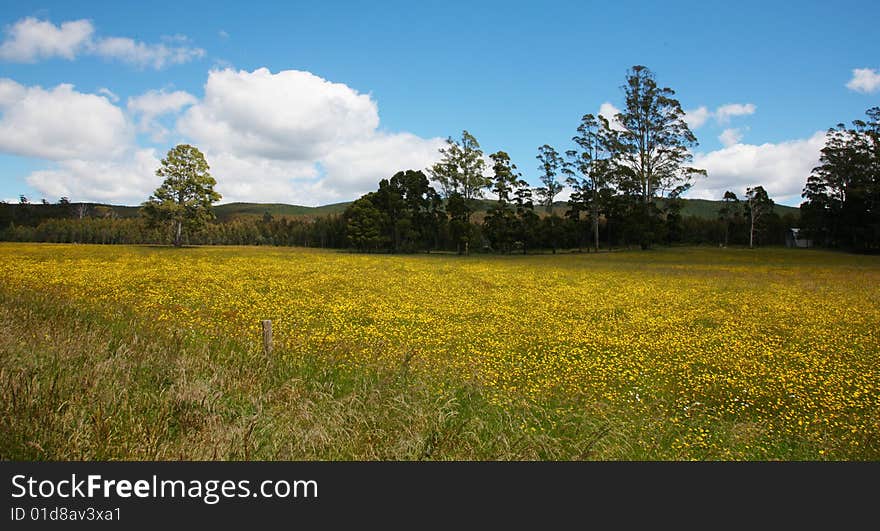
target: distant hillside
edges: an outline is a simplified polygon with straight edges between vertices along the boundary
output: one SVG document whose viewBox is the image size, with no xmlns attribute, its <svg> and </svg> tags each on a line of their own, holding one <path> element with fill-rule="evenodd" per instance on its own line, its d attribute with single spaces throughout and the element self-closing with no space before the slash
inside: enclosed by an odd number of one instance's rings
<svg viewBox="0 0 880 531">
<path fill-rule="evenodd" d="M 10 222 L 22 225 L 37 225 L 42 219 L 80 217 L 115 217 L 126 218 L 138 216 L 138 207 L 92 203 L 72 203 L 67 205 L 49 204 L 30 204 L 23 208 L 19 205 L 0 203 L 0 227 L 5 226 Z M 321 216 L 342 213 L 351 202 L 345 202 L 313 207 L 273 203 L 249 203 L 235 202 L 215 206 L 215 213 L 220 221 L 226 221 L 237 218 L 263 216 L 267 211 L 271 216 L 296 218 Z M 693 216 L 708 219 L 714 219 L 722 205 L 721 201 L 697 199 L 683 199 L 684 205 L 682 212 L 683 216 Z M 799 208 L 780 205 L 775 205 L 775 212 L 782 216 L 788 214 L 799 215 Z M 492 200 L 480 200 L 476 212 L 485 212 L 492 204 Z M 554 212 L 562 216 L 568 206 L 563 202 L 556 202 L 553 208 Z M 545 215 L 545 209 L 539 206 L 538 211 L 541 215 Z"/>
<path fill-rule="evenodd" d="M 44 219 L 63 218 L 90 217 L 104 218 L 106 217 L 129 218 L 139 216 L 139 207 L 96 203 L 44 204 L 38 203 L 25 205 L 0 203 L 0 227 L 5 226 L 12 222 L 18 225 L 35 225 Z M 280 204 L 244 203 L 232 203 L 215 205 L 214 209 L 218 219 L 224 221 L 242 217 L 262 217 L 266 212 L 277 217 L 311 217 L 342 213 L 350 202 L 314 207 Z"/>
<path fill-rule="evenodd" d="M 723 207 L 723 202 L 716 200 L 690 199 L 682 198 L 683 206 L 681 214 L 686 217 L 690 216 L 707 219 L 716 219 L 719 211 Z M 799 216 L 799 208 L 782 205 L 774 205 L 774 212 L 781 216 L 788 214 Z M 568 208 L 565 202 L 554 202 L 553 211 L 561 216 Z M 537 209 L 543 214 L 544 207 Z"/>
<path fill-rule="evenodd" d="M 266 204 L 260 203 L 246 203 L 236 202 L 215 206 L 215 213 L 219 219 L 228 219 L 241 216 L 253 215 L 262 216 L 267 212 L 273 216 L 301 217 L 306 216 L 318 216 L 342 213 L 351 202 L 346 202 L 313 207 L 295 205 L 271 203 Z"/>
<path fill-rule="evenodd" d="M 682 212 L 682 216 L 693 216 L 703 218 L 716 218 L 722 205 L 722 201 L 698 199 L 683 199 L 684 205 Z M 781 216 L 788 214 L 798 216 L 800 211 L 799 208 L 782 205 L 774 205 L 774 212 Z"/>
</svg>

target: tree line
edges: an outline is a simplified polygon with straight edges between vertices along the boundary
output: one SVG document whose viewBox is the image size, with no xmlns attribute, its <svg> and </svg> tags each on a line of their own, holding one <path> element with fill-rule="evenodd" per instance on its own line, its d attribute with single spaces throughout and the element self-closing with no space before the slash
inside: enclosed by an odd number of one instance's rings
<svg viewBox="0 0 880 531">
<path fill-rule="evenodd" d="M 867 120 L 854 120 L 849 128 L 842 123 L 828 130 L 825 145 L 821 152 L 820 165 L 814 168 L 805 185 L 802 195 L 805 201 L 801 206 L 804 227 L 810 237 L 826 245 L 866 252 L 880 252 L 880 107 L 871 107 L 866 112 Z"/>
<path fill-rule="evenodd" d="M 173 244 L 173 230 L 171 226 L 150 227 L 143 217 L 119 217 L 111 207 L 88 206 L 82 219 L 76 214 L 67 213 L 56 203 L 49 205 L 0 205 L 0 241 L 111 244 Z M 214 220 L 193 233 L 184 232 L 181 245 L 264 245 L 316 247 L 359 250 L 370 252 L 394 252 L 394 247 L 382 235 L 385 229 L 379 221 L 372 241 L 366 245 L 352 232 L 345 214 L 334 214 L 309 218 L 266 215 L 260 216 L 246 216 L 222 221 Z M 489 211 L 476 212 L 469 230 L 475 241 L 486 242 L 478 251 L 515 252 L 531 250 L 573 249 L 590 250 L 592 240 L 586 237 L 593 228 L 586 219 L 576 221 L 564 216 L 549 216 L 539 207 L 533 231 L 525 239 L 516 232 L 506 232 L 504 241 L 510 241 L 508 248 L 491 249 L 484 223 Z M 673 224 L 665 224 L 668 230 L 659 236 L 661 244 L 718 245 L 727 242 L 731 245 L 749 245 L 749 226 L 743 200 L 727 219 L 710 219 L 700 216 L 682 216 Z M 432 230 L 413 240 L 412 231 L 397 252 L 413 252 L 431 250 L 457 251 L 455 235 L 464 232 L 460 225 L 455 231 L 441 216 Z M 798 224 L 797 217 L 790 214 L 780 215 L 770 212 L 757 233 L 757 242 L 762 245 L 780 245 L 784 243 L 784 230 Z M 613 249 L 637 245 L 637 240 L 625 239 L 627 232 L 602 219 L 599 225 L 600 238 L 603 243 L 610 242 Z M 567 208 L 557 201 L 553 209 Z M 73 203 L 74 208 L 87 204 Z M 520 241 L 525 241 L 525 248 L 520 247 Z"/>
<path fill-rule="evenodd" d="M 587 114 L 581 118 L 568 146 L 540 145 L 536 155 L 541 186 L 531 187 L 503 149 L 485 156 L 476 138 L 465 129 L 458 138 L 449 138 L 439 152 L 441 160 L 426 170 L 404 170 L 380 181 L 377 189 L 352 202 L 342 214 L 305 218 L 263 216 L 217 221 L 211 205 L 221 199 L 203 154 L 194 146 L 180 144 L 168 152 L 156 174 L 165 179 L 134 218 L 118 218 L 110 208 L 95 206 L 90 209 L 63 198 L 56 205 L 31 203 L 23 196 L 17 205 L 0 204 L 0 240 L 99 243 L 138 243 L 296 245 L 354 249 L 367 252 L 410 252 L 444 250 L 467 254 L 474 250 L 503 253 L 566 249 L 597 250 L 636 246 L 646 249 L 658 244 L 766 245 L 784 243 L 787 229 L 799 227 L 818 244 L 863 251 L 880 250 L 880 185 L 880 107 L 867 110 L 868 119 L 830 129 L 819 163 L 807 180 L 799 216 L 777 214 L 765 188 L 755 185 L 738 194 L 727 190 L 715 219 L 682 215 L 682 195 L 705 170 L 692 167 L 691 149 L 698 145 L 672 89 L 658 86 L 654 74 L 642 65 L 628 70 L 623 87 L 625 107 L 613 117 Z M 566 187 L 570 194 L 564 201 L 556 200 Z"/>
<path fill-rule="evenodd" d="M 796 219 L 783 220 L 773 214 L 773 203 L 762 186 L 747 189 L 742 206 L 734 193 L 728 191 L 723 213 L 717 220 L 684 219 L 681 195 L 691 187 L 694 177 L 707 175 L 704 170 L 689 166 L 697 140 L 685 121 L 685 114 L 672 89 L 658 86 L 654 74 L 642 65 L 628 70 L 624 86 L 625 109 L 612 118 L 587 114 L 582 117 L 568 148 L 561 151 L 547 144 L 538 147 L 537 156 L 542 186 L 532 189 L 504 150 L 488 155 L 491 169 L 477 139 L 465 129 L 459 138 L 448 138 L 440 153 L 442 159 L 427 170 L 430 178 L 421 171 L 407 170 L 379 183 L 379 189 L 358 199 L 344 213 L 349 244 L 358 250 L 401 252 L 447 248 L 466 255 L 473 247 L 501 253 L 526 252 L 530 249 L 591 248 L 637 245 L 645 250 L 658 243 L 749 243 L 783 243 L 785 230 L 778 225 L 796 226 Z M 489 190 L 494 197 L 483 218 L 475 222 L 476 206 Z M 553 206 L 566 185 L 572 190 L 561 215 Z M 740 237 L 747 219 L 748 236 Z M 439 193 L 430 183 L 438 184 Z"/>
<path fill-rule="evenodd" d="M 180 245 L 260 245 L 344 248 L 348 247 L 345 232 L 345 225 L 341 215 L 331 215 L 308 219 L 267 216 L 261 217 L 246 217 L 220 222 L 212 222 L 193 232 L 183 232 Z M 152 226 L 142 217 L 123 218 L 117 217 L 87 216 L 83 218 L 47 218 L 34 225 L 11 223 L 0 230 L 0 241 L 106 244 L 136 244 L 165 245 L 174 242 L 174 230 L 171 226 L 159 227 Z"/>
</svg>

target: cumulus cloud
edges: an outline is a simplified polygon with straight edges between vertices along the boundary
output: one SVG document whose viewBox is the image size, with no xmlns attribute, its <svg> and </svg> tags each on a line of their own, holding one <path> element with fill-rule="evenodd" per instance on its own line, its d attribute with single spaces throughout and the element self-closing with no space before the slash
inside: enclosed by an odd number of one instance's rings
<svg viewBox="0 0 880 531">
<path fill-rule="evenodd" d="M 219 181 L 216 188 L 223 196 L 223 202 L 234 202 L 238 201 L 255 202 L 288 203 L 314 206 L 327 203 L 332 194 L 318 185 L 319 169 L 312 161 L 288 161 L 204 150 L 210 167 L 211 174 Z"/>
<path fill-rule="evenodd" d="M 0 78 L 0 152 L 49 160 L 51 167 L 31 172 L 24 180 L 45 197 L 69 197 L 74 200 L 108 201 L 135 204 L 143 201 L 156 186 L 154 174 L 159 162 L 153 150 L 138 148 L 134 142 L 134 128 L 122 110 L 111 102 L 109 96 L 78 92 L 71 84 L 62 84 L 50 89 L 34 86 L 24 86 L 12 80 Z"/>
<path fill-rule="evenodd" d="M 132 141 L 132 131 L 123 112 L 106 97 L 78 92 L 69 84 L 62 84 L 48 90 L 38 86 L 25 87 L 11 79 L 0 79 L 0 151 L 11 154 L 55 160 L 79 158 L 86 159 L 113 158 Z"/>
<path fill-rule="evenodd" d="M 194 96 L 184 91 L 180 91 L 168 92 L 163 89 L 159 90 L 151 90 L 139 96 L 129 98 L 127 105 L 128 109 L 150 117 L 154 117 L 169 113 L 175 113 L 180 111 L 183 107 L 194 104 L 198 101 Z"/>
<path fill-rule="evenodd" d="M 23 99 L 27 93 L 27 88 L 10 79 L 0 78 L 0 111 L 2 111 Z"/>
<path fill-rule="evenodd" d="M 872 93 L 880 90 L 880 74 L 877 70 L 869 68 L 852 69 L 852 77 L 846 85 L 850 90 L 866 94 Z"/>
<path fill-rule="evenodd" d="M 95 29 L 91 21 L 84 19 L 64 22 L 57 26 L 51 22 L 28 17 L 18 21 L 6 30 L 7 36 L 0 46 L 0 60 L 15 62 L 34 62 L 38 60 L 59 57 L 73 61 L 78 55 L 89 54 L 122 61 L 136 66 L 160 69 L 168 65 L 185 63 L 204 56 L 205 50 L 189 46 L 186 37 L 177 36 L 166 39 L 168 43 L 145 43 L 125 37 L 94 37 Z"/>
<path fill-rule="evenodd" d="M 711 117 L 712 113 L 704 106 L 698 107 L 700 108 L 685 111 L 685 121 L 692 130 L 700 127 Z"/>
<path fill-rule="evenodd" d="M 169 92 L 163 90 L 151 90 L 139 96 L 128 98 L 127 107 L 131 113 L 140 117 L 138 127 L 139 131 L 151 133 L 153 140 L 158 142 L 163 140 L 168 135 L 168 130 L 155 121 L 158 117 L 169 114 L 178 114 L 184 107 L 198 103 L 196 97 L 184 91 Z"/>
<path fill-rule="evenodd" d="M 731 118 L 737 116 L 751 115 L 755 113 L 757 108 L 755 104 L 749 103 L 731 103 L 717 107 L 715 111 L 711 111 L 705 106 L 701 106 L 695 109 L 685 111 L 685 119 L 690 129 L 694 130 L 700 128 L 712 117 L 718 125 L 723 125 L 729 123 Z"/>
<path fill-rule="evenodd" d="M 599 109 L 598 114 L 604 117 L 609 123 L 612 129 L 619 131 L 625 130 L 623 124 L 615 117 L 622 111 L 609 102 L 604 102 Z"/>
<path fill-rule="evenodd" d="M 174 135 L 199 147 L 205 154 L 225 201 L 283 202 L 312 205 L 351 200 L 375 187 L 378 181 L 404 169 L 424 169 L 437 161 L 443 140 L 380 130 L 377 102 L 343 84 L 330 82 L 307 72 L 287 71 L 274 74 L 263 68 L 251 72 L 226 69 L 210 72 L 202 100 L 182 91 L 153 90 L 127 100 L 126 111 L 111 101 L 112 93 L 87 94 L 76 91 L 72 85 L 60 85 L 52 89 L 24 86 L 10 80 L 0 80 L 0 152 L 47 159 L 52 166 L 31 173 L 25 180 L 45 197 L 68 196 L 74 201 L 91 200 L 138 205 L 162 182 L 154 173 L 163 154 L 137 145 L 137 129 L 156 132 L 162 116 L 177 116 Z"/>
<path fill-rule="evenodd" d="M 203 100 L 189 108 L 178 121 L 178 133 L 194 140 L 205 151 L 218 182 L 218 188 L 227 200 L 272 200 L 314 205 L 326 202 L 350 200 L 375 187 L 378 180 L 403 169 L 423 169 L 437 160 L 442 139 L 426 139 L 406 133 L 390 133 L 379 130 L 378 104 L 368 95 L 359 93 L 344 84 L 331 82 L 308 72 L 292 70 L 273 73 L 262 67 L 252 72 L 227 69 L 212 71 L 209 75 Z"/>
<path fill-rule="evenodd" d="M 203 49 L 184 46 L 170 46 L 163 43 L 149 44 L 123 37 L 110 37 L 97 40 L 91 45 L 90 50 L 101 57 L 116 59 L 140 67 L 151 67 L 158 70 L 168 65 L 181 64 L 203 57 L 206 53 Z"/>
<path fill-rule="evenodd" d="M 66 21 L 57 26 L 48 21 L 44 21 L 28 17 L 17 22 L 7 29 L 8 36 L 0 46 L 0 59 L 8 61 L 23 62 L 34 62 L 38 60 L 58 56 L 69 60 L 73 59 L 90 44 L 94 30 L 92 23 L 87 20 Z"/>
<path fill-rule="evenodd" d="M 738 143 L 739 143 L 743 136 L 741 130 L 736 128 L 730 128 L 724 130 L 718 138 L 721 143 L 726 147 L 729 147 Z"/>
<path fill-rule="evenodd" d="M 99 88 L 98 93 L 107 96 L 109 100 L 115 103 L 119 101 L 119 97 L 113 92 L 107 88 L 105 87 L 101 87 L 103 88 Z"/>
<path fill-rule="evenodd" d="M 731 117 L 737 116 L 750 115 L 756 113 L 756 105 L 749 103 L 732 103 L 719 106 L 713 111 L 709 110 L 706 106 L 701 106 L 694 109 L 685 110 L 684 120 L 692 131 L 702 127 L 709 119 L 714 119 L 717 124 L 722 125 L 729 123 Z M 605 117 L 612 122 L 612 128 L 619 130 L 624 130 L 623 125 L 612 118 L 621 111 L 611 103 L 605 102 L 600 107 L 599 114 Z"/>
<path fill-rule="evenodd" d="M 723 105 L 717 108 L 714 114 L 716 121 L 720 124 L 724 124 L 728 123 L 731 117 L 738 116 L 749 115 L 754 114 L 756 110 L 756 106 L 751 103 L 742 104 L 737 103 Z"/>
<path fill-rule="evenodd" d="M 778 143 L 767 143 L 759 145 L 737 143 L 709 153 L 699 153 L 695 155 L 693 166 L 707 170 L 709 177 L 699 179 L 686 196 L 693 198 L 720 199 L 726 190 L 731 190 L 740 195 L 749 187 L 761 185 L 776 202 L 793 205 L 799 204 L 801 191 L 813 168 L 818 165 L 820 151 L 824 146 L 826 132 L 820 131 L 808 138 Z"/>
<path fill-rule="evenodd" d="M 57 162 L 54 168 L 35 171 L 26 177 L 26 182 L 45 196 L 54 197 L 69 197 L 76 202 L 84 200 L 135 205 L 144 201 L 162 181 L 154 175 L 159 162 L 154 149 L 132 149 L 116 159 L 100 159 L 96 160 L 70 159 Z"/>
<path fill-rule="evenodd" d="M 445 144 L 441 139 L 426 140 L 408 133 L 391 134 L 377 133 L 340 146 L 329 153 L 321 159 L 321 165 L 326 172 L 325 185 L 334 190 L 354 191 L 359 195 L 375 189 L 379 179 L 389 177 L 397 171 L 408 169 L 422 169 L 438 159 L 438 149 Z M 336 199 L 340 201 L 346 199 L 340 195 Z"/>
<path fill-rule="evenodd" d="M 266 67 L 251 72 L 228 69 L 211 71 L 206 85 L 204 101 L 190 108 L 179 123 L 180 131 L 212 149 L 242 155 L 257 155 L 271 159 L 294 160 L 318 159 L 338 146 L 374 133 L 379 123 L 377 104 L 367 95 L 360 94 L 343 84 L 329 82 L 308 72 L 290 70 L 272 74 Z"/>
</svg>

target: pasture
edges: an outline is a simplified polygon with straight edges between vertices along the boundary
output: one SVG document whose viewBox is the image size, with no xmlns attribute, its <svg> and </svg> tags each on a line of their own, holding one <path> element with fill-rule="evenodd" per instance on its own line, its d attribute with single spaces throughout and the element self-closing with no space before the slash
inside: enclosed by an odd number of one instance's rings
<svg viewBox="0 0 880 531">
<path fill-rule="evenodd" d="M 296 248 L 224 247 L 183 248 L 31 244 L 0 244 L 0 456 L 4 459 L 310 459 L 878 460 L 880 449 L 880 258 L 814 250 L 681 248 L 606 253 L 514 256 L 370 255 Z M 261 351 L 260 322 L 271 318 L 276 348 L 269 358 Z"/>
</svg>

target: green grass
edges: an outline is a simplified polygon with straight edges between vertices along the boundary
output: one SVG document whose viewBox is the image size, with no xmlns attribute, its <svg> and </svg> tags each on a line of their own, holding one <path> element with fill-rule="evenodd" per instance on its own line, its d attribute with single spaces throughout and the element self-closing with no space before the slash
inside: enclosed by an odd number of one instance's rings
<svg viewBox="0 0 880 531">
<path fill-rule="evenodd" d="M 675 349 L 639 359 L 611 349 L 594 354 L 610 381 L 635 382 L 643 391 L 641 400 L 613 400 L 589 392 L 547 392 L 534 397 L 510 392 L 499 401 L 499 391 L 454 371 L 415 370 L 427 360 L 402 349 L 384 348 L 385 357 L 354 356 L 343 341 L 325 349 L 283 351 L 265 358 L 257 342 L 206 334 L 166 324 L 124 305 L 106 307 L 53 290 L 49 276 L 37 276 L 43 286 L 0 282 L 0 459 L 33 460 L 175 459 L 286 460 L 676 460 L 680 459 L 799 460 L 825 459 L 872 460 L 878 456 L 876 395 L 865 400 L 847 392 L 834 395 L 844 401 L 835 414 L 850 418 L 844 434 L 826 428 L 803 435 L 769 430 L 766 417 L 726 411 L 732 389 L 725 357 L 680 357 Z M 858 374 L 873 374 L 879 350 L 874 329 L 860 330 L 853 324 L 878 309 L 872 296 L 880 265 L 876 258 L 813 250 L 680 248 L 564 256 L 371 256 L 297 249 L 123 247 L 1 244 L 0 251 L 20 268 L 58 261 L 61 273 L 86 268 L 148 280 L 132 267 L 149 268 L 167 260 L 187 270 L 190 285 L 202 273 L 187 264 L 241 263 L 244 276 L 266 264 L 283 269 L 299 265 L 304 273 L 285 292 L 318 285 L 343 287 L 355 277 L 374 279 L 367 287 L 394 297 L 387 275 L 419 271 L 446 275 L 457 271 L 476 287 L 490 282 L 517 282 L 527 275 L 541 281 L 562 280 L 557 297 L 584 280 L 602 275 L 617 283 L 613 293 L 625 294 L 629 285 L 680 286 L 708 299 L 654 301 L 649 290 L 633 304 L 620 297 L 608 299 L 598 313 L 541 299 L 563 316 L 576 311 L 578 320 L 592 319 L 609 330 L 635 330 L 639 309 L 646 305 L 677 308 L 667 318 L 696 305 L 694 320 L 657 328 L 662 331 L 681 330 L 683 339 L 714 334 L 723 323 L 762 322 L 739 314 L 744 303 L 777 328 L 737 329 L 731 340 L 753 333 L 779 351 L 793 343 L 813 344 L 813 338 L 800 335 L 804 297 L 835 296 L 815 303 L 838 318 L 822 325 L 838 331 L 835 357 L 816 374 L 801 368 L 824 353 L 792 348 L 799 356 L 774 355 L 792 379 L 784 383 L 771 377 L 756 387 L 775 399 L 783 385 L 822 408 L 826 405 L 799 376 L 817 375 L 833 389 L 848 389 L 850 373 L 833 364 L 846 364 Z M 691 378 L 686 412 L 681 413 L 673 377 Z M 321 284 L 306 276 L 331 271 L 337 262 L 354 271 Z M 745 349 L 744 368 L 753 369 L 774 353 Z M 544 364 L 539 358 L 522 357 L 528 375 L 541 375 Z M 712 445 L 680 447 L 680 441 L 700 442 L 703 432 L 711 433 Z M 783 308 L 788 291 L 800 293 L 799 304 Z M 665 363 L 673 372 L 653 372 L 650 363 Z M 497 297 L 502 284 L 491 284 L 485 297 Z M 761 302 L 762 288 L 779 294 Z M 640 371 L 614 374 L 628 364 Z M 713 315 L 703 315 L 698 307 L 713 308 Z M 264 273 L 249 282 L 271 281 Z M 584 303 L 597 292 L 582 292 Z M 781 310 L 792 319 L 774 319 Z"/>
<path fill-rule="evenodd" d="M 365 365 L 352 372 L 331 352 L 282 363 L 280 356 L 267 359 L 262 352 L 233 342 L 218 342 L 166 331 L 123 314 L 111 319 L 68 303 L 33 294 L 11 294 L 0 290 L 0 409 L 0 458 L 18 460 L 301 460 L 397 460 L 450 459 L 507 460 L 590 459 L 614 426 L 609 412 L 576 402 L 554 404 L 560 410 L 523 402 L 512 409 L 489 405 L 478 386 L 466 381 L 447 382 L 445 386 L 409 374 L 406 357 L 396 366 Z M 522 430 L 523 425 L 548 427 L 541 431 Z"/>
</svg>

